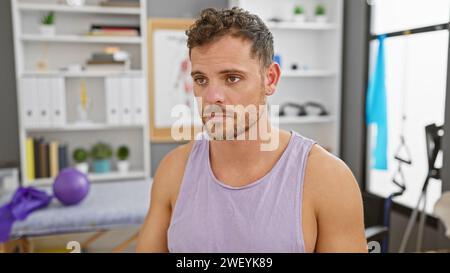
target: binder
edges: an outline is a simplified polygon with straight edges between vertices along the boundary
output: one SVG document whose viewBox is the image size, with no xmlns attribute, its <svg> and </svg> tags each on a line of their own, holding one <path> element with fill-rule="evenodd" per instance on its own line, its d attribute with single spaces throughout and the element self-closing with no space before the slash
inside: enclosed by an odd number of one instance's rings
<svg viewBox="0 0 450 273">
<path fill-rule="evenodd" d="M 142 77 L 131 77 L 131 82 L 132 104 L 132 113 L 133 123 L 138 124 L 145 124 L 147 112 L 147 108 L 146 107 L 147 103 L 145 86 L 144 81 Z"/>
<path fill-rule="evenodd" d="M 105 79 L 105 93 L 106 97 L 107 121 L 108 124 L 119 124 L 120 122 L 119 100 L 118 95 L 119 95 L 118 78 L 110 77 Z"/>
<path fill-rule="evenodd" d="M 119 106 L 121 118 L 121 123 L 124 124 L 131 124 L 132 122 L 132 100 L 131 98 L 132 94 L 131 85 L 131 81 L 129 77 L 121 77 L 119 81 L 120 81 L 120 87 L 119 91 L 120 93 L 119 98 L 120 98 L 119 102 Z"/>
<path fill-rule="evenodd" d="M 66 121 L 66 113 L 65 86 L 63 78 L 53 78 L 49 79 L 51 88 L 50 93 L 51 91 L 51 101 L 50 110 L 51 122 L 53 127 L 61 127 L 65 125 Z"/>
<path fill-rule="evenodd" d="M 21 98 L 22 104 L 21 102 L 22 110 L 21 108 L 22 117 L 22 121 L 25 128 L 35 127 L 38 125 L 37 122 L 38 119 L 37 114 L 38 113 L 36 87 L 36 80 L 30 76 L 26 78 L 22 78 L 21 83 Z"/>
<path fill-rule="evenodd" d="M 48 145 L 50 145 L 49 149 L 50 151 L 49 155 L 50 161 L 49 163 L 50 167 L 50 177 L 56 177 L 59 171 L 58 149 L 58 142 L 54 141 L 53 141 Z"/>
<path fill-rule="evenodd" d="M 27 174 L 26 176 L 29 181 L 31 181 L 35 180 L 35 172 L 34 153 L 34 145 L 33 138 L 29 137 L 26 140 L 26 166 Z"/>
<path fill-rule="evenodd" d="M 37 82 L 37 92 L 38 118 L 38 122 L 40 127 L 50 127 L 51 125 L 50 113 L 51 103 L 51 89 L 50 82 L 48 78 L 40 78 L 36 80 Z"/>
</svg>

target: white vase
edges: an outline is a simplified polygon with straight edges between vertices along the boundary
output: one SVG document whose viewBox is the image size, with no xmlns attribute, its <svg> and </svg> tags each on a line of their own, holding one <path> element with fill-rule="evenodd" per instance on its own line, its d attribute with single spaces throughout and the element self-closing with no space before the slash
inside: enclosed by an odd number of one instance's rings
<svg viewBox="0 0 450 273">
<path fill-rule="evenodd" d="M 54 36 L 55 34 L 55 26 L 53 25 L 41 25 L 40 27 L 40 31 L 42 35 L 49 36 Z"/>
<path fill-rule="evenodd" d="M 320 23 L 327 23 L 328 19 L 326 15 L 316 15 L 315 18 L 315 22 Z"/>
<path fill-rule="evenodd" d="M 117 162 L 117 166 L 119 173 L 127 173 L 129 170 L 129 162 L 127 160 L 121 161 L 120 160 Z"/>
<path fill-rule="evenodd" d="M 294 22 L 299 23 L 305 23 L 306 21 L 306 15 L 304 14 L 296 14 L 298 15 L 294 15 Z"/>
<path fill-rule="evenodd" d="M 77 163 L 75 166 L 76 169 L 81 172 L 85 174 L 88 174 L 89 168 L 89 166 L 87 162 L 83 162 L 81 163 Z"/>
</svg>

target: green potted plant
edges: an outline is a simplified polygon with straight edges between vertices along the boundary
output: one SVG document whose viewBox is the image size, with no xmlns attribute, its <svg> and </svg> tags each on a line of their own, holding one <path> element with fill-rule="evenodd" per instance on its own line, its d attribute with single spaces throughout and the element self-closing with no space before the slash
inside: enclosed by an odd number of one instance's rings
<svg viewBox="0 0 450 273">
<path fill-rule="evenodd" d="M 306 21 L 306 17 L 304 7 L 300 5 L 296 5 L 294 8 L 294 21 L 300 23 L 302 23 Z"/>
<path fill-rule="evenodd" d="M 105 143 L 99 142 L 92 147 L 91 152 L 91 156 L 93 160 L 93 168 L 95 173 L 105 173 L 110 172 L 111 168 L 110 160 L 112 156 L 112 151 L 111 146 Z"/>
<path fill-rule="evenodd" d="M 315 9 L 315 21 L 319 23 L 325 23 L 327 22 L 326 9 L 324 5 L 322 4 L 318 4 Z"/>
<path fill-rule="evenodd" d="M 53 11 L 51 11 L 47 13 L 41 18 L 41 22 L 40 29 L 41 34 L 48 36 L 53 36 L 55 33 L 55 15 Z"/>
<path fill-rule="evenodd" d="M 129 160 L 128 162 L 129 154 L 129 149 L 127 146 L 123 145 L 117 149 L 116 155 L 118 159 L 117 166 L 119 172 L 122 173 L 127 173 L 129 170 Z"/>
<path fill-rule="evenodd" d="M 81 172 L 87 174 L 89 169 L 89 166 L 87 161 L 89 156 L 88 151 L 82 148 L 78 148 L 74 150 L 73 155 L 73 159 L 75 163 L 75 168 Z"/>
</svg>

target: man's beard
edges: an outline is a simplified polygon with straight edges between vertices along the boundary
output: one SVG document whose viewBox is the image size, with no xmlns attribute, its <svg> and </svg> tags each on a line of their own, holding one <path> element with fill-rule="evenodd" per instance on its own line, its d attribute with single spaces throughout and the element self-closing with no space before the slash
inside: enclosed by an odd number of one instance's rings
<svg viewBox="0 0 450 273">
<path fill-rule="evenodd" d="M 266 98 L 263 92 L 260 101 L 256 104 L 246 106 L 249 107 L 255 106 L 256 112 L 250 113 L 246 111 L 227 111 L 227 108 L 224 109 L 217 105 L 208 105 L 203 109 L 202 118 L 203 125 L 211 140 L 227 140 L 246 139 L 247 133 L 249 136 L 249 129 L 257 129 L 256 127 L 260 121 L 263 114 L 267 111 L 266 106 Z M 224 120 L 216 122 L 208 120 L 208 118 L 211 113 L 225 114 L 226 116 Z M 234 109 L 236 109 L 234 105 L 229 105 Z M 245 108 L 243 105 L 240 109 Z M 232 122 L 232 126 L 228 123 Z"/>
</svg>

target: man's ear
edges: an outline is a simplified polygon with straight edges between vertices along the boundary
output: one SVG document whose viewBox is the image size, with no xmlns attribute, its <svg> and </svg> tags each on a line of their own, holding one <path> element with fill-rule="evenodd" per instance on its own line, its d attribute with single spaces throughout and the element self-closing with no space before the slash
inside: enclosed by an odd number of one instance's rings
<svg viewBox="0 0 450 273">
<path fill-rule="evenodd" d="M 276 90 L 276 86 L 280 78 L 281 74 L 281 70 L 279 64 L 275 62 L 272 62 L 266 70 L 265 81 L 266 81 L 265 85 L 266 91 L 266 95 L 269 96 L 273 94 Z"/>
</svg>

